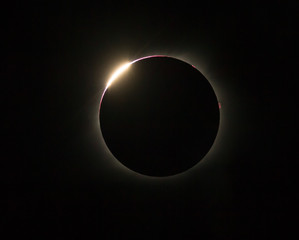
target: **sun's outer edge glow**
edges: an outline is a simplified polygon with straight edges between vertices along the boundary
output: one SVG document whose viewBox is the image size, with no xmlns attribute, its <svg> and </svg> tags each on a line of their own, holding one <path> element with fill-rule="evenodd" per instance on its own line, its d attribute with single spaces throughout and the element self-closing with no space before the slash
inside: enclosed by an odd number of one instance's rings
<svg viewBox="0 0 299 240">
<path fill-rule="evenodd" d="M 152 55 L 150 56 L 146 56 L 135 60 L 131 62 L 126 63 L 116 70 L 112 75 L 108 81 L 107 85 L 106 86 L 107 89 L 117 77 L 126 70 L 130 67 L 130 65 L 136 62 L 147 58 L 158 57 L 168 57 L 165 55 Z"/>
<path fill-rule="evenodd" d="M 129 63 L 126 63 L 119 68 L 113 73 L 108 82 L 106 86 L 107 89 L 117 77 L 122 73 L 129 68 L 132 63 L 131 62 L 127 62 Z"/>
<path fill-rule="evenodd" d="M 102 97 L 101 95 L 100 106 L 101 106 L 102 101 L 106 91 L 111 86 L 112 82 L 126 70 L 130 67 L 130 65 L 138 61 L 149 58 L 156 57 L 169 57 L 166 55 L 149 55 L 151 56 L 146 56 L 135 60 L 131 62 L 128 62 L 124 64 L 115 71 L 109 79 L 103 92 Z"/>
</svg>

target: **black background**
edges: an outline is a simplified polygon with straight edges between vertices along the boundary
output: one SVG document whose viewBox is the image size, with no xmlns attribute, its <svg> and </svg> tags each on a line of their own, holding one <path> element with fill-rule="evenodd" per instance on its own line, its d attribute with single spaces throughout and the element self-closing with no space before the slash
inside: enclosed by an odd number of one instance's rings
<svg viewBox="0 0 299 240">
<path fill-rule="evenodd" d="M 295 111 L 288 111 L 295 101 L 291 92 L 295 85 L 292 67 L 296 64 L 295 40 L 296 30 L 292 4 L 275 1 L 269 5 L 244 1 L 238 4 L 200 3 L 135 3 L 109 4 L 102 1 L 92 4 L 61 3 L 57 4 L 36 2 L 16 2 L 2 8 L 3 72 L 2 101 L 5 107 L 2 113 L 3 127 L 3 153 L 1 157 L 3 190 L 1 216 L 3 229 L 22 236 L 51 235 L 57 239 L 86 238 L 90 236 L 109 238 L 145 238 L 158 239 L 176 237 L 183 239 L 204 238 L 237 239 L 268 239 L 272 236 L 291 234 L 292 220 L 291 192 L 296 191 L 291 185 L 292 152 L 291 147 Z M 184 174 L 170 178 L 148 178 L 126 170 L 113 159 L 105 147 L 99 131 L 98 112 L 100 97 L 109 76 L 122 62 L 153 54 L 164 54 L 176 57 L 195 65 L 207 78 L 214 88 L 221 105 L 221 123 L 218 137 L 213 148 L 205 161 Z"/>
</svg>

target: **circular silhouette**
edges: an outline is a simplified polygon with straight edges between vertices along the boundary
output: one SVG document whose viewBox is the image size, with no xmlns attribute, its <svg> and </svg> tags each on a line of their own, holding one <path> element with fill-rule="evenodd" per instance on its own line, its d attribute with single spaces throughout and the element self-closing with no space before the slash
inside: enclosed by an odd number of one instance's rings
<svg viewBox="0 0 299 240">
<path fill-rule="evenodd" d="M 103 137 L 112 154 L 124 165 L 135 172 L 150 176 L 169 176 L 183 172 L 197 164 L 208 152 L 213 144 L 218 131 L 219 123 L 219 109 L 217 99 L 212 87 L 204 76 L 195 68 L 191 65 L 178 59 L 166 56 L 152 56 L 136 60 L 120 68 L 111 78 L 102 96 L 100 110 L 100 124 Z"/>
</svg>

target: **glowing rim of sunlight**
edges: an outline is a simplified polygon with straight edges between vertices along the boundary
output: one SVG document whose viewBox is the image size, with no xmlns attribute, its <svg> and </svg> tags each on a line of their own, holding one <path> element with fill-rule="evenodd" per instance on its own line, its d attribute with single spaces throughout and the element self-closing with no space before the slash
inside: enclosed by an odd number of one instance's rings
<svg viewBox="0 0 299 240">
<path fill-rule="evenodd" d="M 108 88 L 116 78 L 120 75 L 126 70 L 129 68 L 132 63 L 133 62 L 128 62 L 124 64 L 115 71 L 112 75 L 108 81 L 107 86 L 106 84 L 106 88 Z"/>
<path fill-rule="evenodd" d="M 131 62 L 127 62 L 119 67 L 111 76 L 106 85 L 106 89 L 105 87 L 106 91 L 109 86 L 110 88 L 110 86 L 115 79 L 117 78 L 125 71 L 130 67 L 130 65 L 136 62 L 147 58 L 158 57 L 169 57 L 166 55 L 153 55 L 149 56 L 146 56 L 135 60 Z"/>
</svg>

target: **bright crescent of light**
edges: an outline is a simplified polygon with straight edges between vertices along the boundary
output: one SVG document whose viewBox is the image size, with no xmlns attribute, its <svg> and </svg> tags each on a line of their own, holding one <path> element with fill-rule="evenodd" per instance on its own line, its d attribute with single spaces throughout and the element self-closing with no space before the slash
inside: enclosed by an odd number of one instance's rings
<svg viewBox="0 0 299 240">
<path fill-rule="evenodd" d="M 122 65 L 112 74 L 108 81 L 101 97 L 100 103 L 100 107 L 102 102 L 105 93 L 110 86 L 113 82 L 118 77 L 125 71 L 130 67 L 130 65 L 138 61 L 149 58 L 154 57 L 168 57 L 165 55 L 152 55 L 150 56 L 146 56 L 135 60 L 131 62 L 128 62 Z"/>
<path fill-rule="evenodd" d="M 107 86 L 106 84 L 106 89 L 110 86 L 115 79 L 126 70 L 129 68 L 132 63 L 133 62 L 130 62 L 126 63 L 116 70 L 112 75 L 108 81 Z"/>
<path fill-rule="evenodd" d="M 105 92 L 115 79 L 120 75 L 126 70 L 130 67 L 130 65 L 136 62 L 147 58 L 156 57 L 168 57 L 165 55 L 152 55 L 150 56 L 146 56 L 135 60 L 131 62 L 128 62 L 124 64 L 114 72 L 108 81 L 108 84 L 107 82 L 105 90 L 104 92 Z"/>
</svg>

